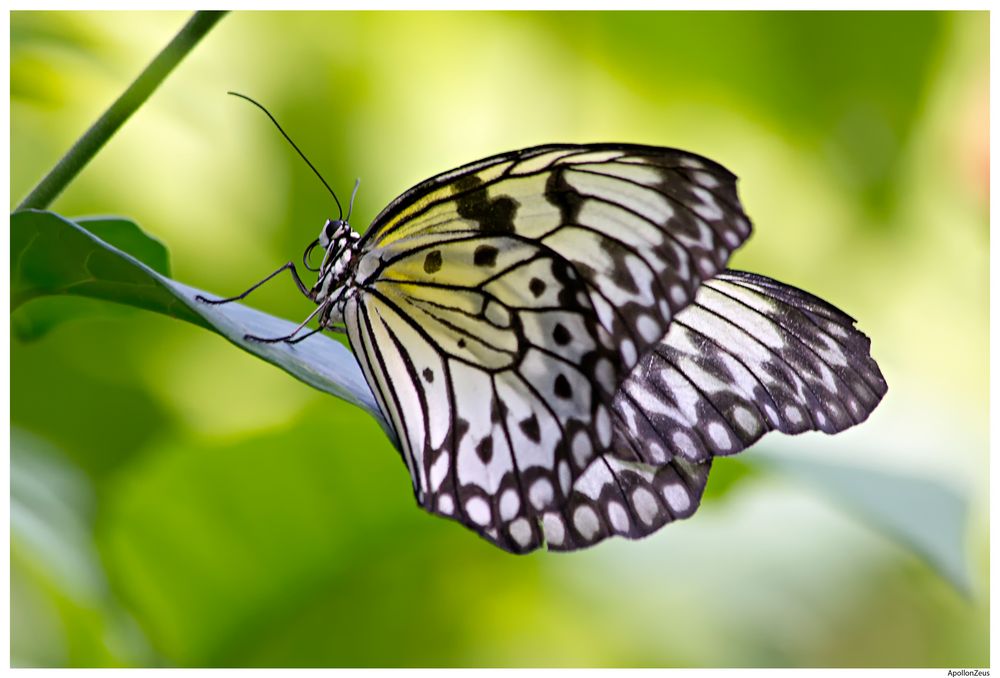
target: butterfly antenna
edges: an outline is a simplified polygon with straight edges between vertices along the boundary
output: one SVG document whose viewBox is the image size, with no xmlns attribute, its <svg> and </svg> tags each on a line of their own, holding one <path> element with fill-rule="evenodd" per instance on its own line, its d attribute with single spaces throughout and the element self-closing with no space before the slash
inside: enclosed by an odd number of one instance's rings
<svg viewBox="0 0 1000 678">
<path fill-rule="evenodd" d="M 351 216 L 355 199 L 360 183 L 360 178 L 356 178 L 356 181 L 352 193 L 349 206 L 348 216 L 346 221 L 350 221 Z"/>
<path fill-rule="evenodd" d="M 270 119 L 287 141 L 306 163 L 316 175 L 327 189 L 334 199 L 338 207 L 339 214 L 338 218 L 342 219 L 343 215 L 342 207 L 335 193 L 323 177 L 289 136 L 283 129 L 271 113 L 260 103 L 248 96 L 229 90 L 228 94 L 241 98 L 251 103 L 263 111 Z"/>
</svg>

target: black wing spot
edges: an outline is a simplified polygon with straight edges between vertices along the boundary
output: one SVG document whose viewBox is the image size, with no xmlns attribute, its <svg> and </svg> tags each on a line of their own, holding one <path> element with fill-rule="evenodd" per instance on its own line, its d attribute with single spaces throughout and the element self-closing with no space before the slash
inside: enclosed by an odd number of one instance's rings
<svg viewBox="0 0 1000 678">
<path fill-rule="evenodd" d="M 477 222 L 482 232 L 490 234 L 509 234 L 515 232 L 514 219 L 519 203 L 509 196 L 501 196 L 491 199 L 480 178 L 473 174 L 460 179 L 453 184 L 453 191 L 456 196 L 457 210 L 460 217 Z"/>
<path fill-rule="evenodd" d="M 440 250 L 433 250 L 426 255 L 423 266 L 426 273 L 431 274 L 436 273 L 442 267 L 442 256 Z"/>
<path fill-rule="evenodd" d="M 497 257 L 499 250 L 495 247 L 491 245 L 479 245 L 474 252 L 474 263 L 476 266 L 491 267 L 495 266 Z"/>
<path fill-rule="evenodd" d="M 554 384 L 554 392 L 557 397 L 564 399 L 570 399 L 572 396 L 572 388 L 564 374 L 560 373 L 556 378 Z"/>
<path fill-rule="evenodd" d="M 545 282 L 539 278 L 535 277 L 531 279 L 529 285 L 529 289 L 533 295 L 537 298 L 541 296 L 544 292 L 546 288 Z"/>
<path fill-rule="evenodd" d="M 578 223 L 579 212 L 584 202 L 584 198 L 566 181 L 561 170 L 553 170 L 547 180 L 544 194 L 547 201 L 559 209 L 563 224 L 571 224 Z"/>
<path fill-rule="evenodd" d="M 502 422 L 507 419 L 508 409 L 504 402 L 494 396 L 492 403 L 491 414 L 491 420 L 494 424 Z"/>
<path fill-rule="evenodd" d="M 425 368 L 422 373 L 425 380 L 429 383 L 433 383 L 434 376 L 433 371 L 429 368 Z"/>
<path fill-rule="evenodd" d="M 565 345 L 569 343 L 572 337 L 569 331 L 562 323 L 556 323 L 556 324 L 553 330 L 553 338 L 558 345 Z"/>
<path fill-rule="evenodd" d="M 493 454 L 493 437 L 488 435 L 479 442 L 475 449 L 478 456 L 483 463 L 487 464 L 491 461 Z"/>
<path fill-rule="evenodd" d="M 521 421 L 519 425 L 522 431 L 528 439 L 535 443 L 540 443 L 540 430 L 538 421 L 536 415 L 532 414 L 531 416 Z"/>
<path fill-rule="evenodd" d="M 463 349 L 465 348 L 466 344 L 466 343 L 464 338 L 460 338 L 457 343 L 458 348 Z"/>
</svg>

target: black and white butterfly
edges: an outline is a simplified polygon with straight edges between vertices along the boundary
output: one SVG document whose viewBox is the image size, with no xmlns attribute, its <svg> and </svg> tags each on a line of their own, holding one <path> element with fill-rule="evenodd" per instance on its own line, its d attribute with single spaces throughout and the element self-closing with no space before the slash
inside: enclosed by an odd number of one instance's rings
<svg viewBox="0 0 1000 678">
<path fill-rule="evenodd" d="M 318 245 L 325 253 L 314 286 L 307 287 L 287 263 L 299 287 L 315 304 L 319 328 L 344 332 L 385 417 L 395 431 L 418 503 L 431 512 L 454 519 L 506 550 L 522 554 L 544 545 L 557 551 L 583 548 L 615 534 L 637 539 L 696 511 L 714 456 L 738 453 L 769 431 L 835 433 L 864 420 L 888 389 L 854 320 L 822 300 L 771 279 L 725 268 L 730 255 L 752 230 L 737 196 L 734 175 L 714 161 L 676 149 L 604 142 L 586 145 L 552 144 L 497 155 L 436 176 L 411 188 L 386 207 L 361 236 L 342 218 L 328 220 L 303 259 Z M 269 341 L 299 341 L 310 333 L 298 333 Z"/>
</svg>

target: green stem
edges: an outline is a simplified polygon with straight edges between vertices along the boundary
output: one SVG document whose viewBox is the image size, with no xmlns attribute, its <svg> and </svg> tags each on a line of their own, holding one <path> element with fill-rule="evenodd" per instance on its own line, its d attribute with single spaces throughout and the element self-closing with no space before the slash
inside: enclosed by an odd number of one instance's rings
<svg viewBox="0 0 1000 678">
<path fill-rule="evenodd" d="M 126 90 L 85 133 L 56 165 L 35 187 L 16 209 L 46 209 L 126 121 L 149 97 L 166 77 L 206 34 L 227 12 L 223 11 L 200 11 L 195 13 L 173 39 L 149 64 Z"/>
</svg>

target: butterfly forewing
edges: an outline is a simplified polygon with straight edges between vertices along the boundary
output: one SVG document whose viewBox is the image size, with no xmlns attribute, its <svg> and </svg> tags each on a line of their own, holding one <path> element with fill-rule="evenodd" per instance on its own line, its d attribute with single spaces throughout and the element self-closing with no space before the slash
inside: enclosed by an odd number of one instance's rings
<svg viewBox="0 0 1000 678">
<path fill-rule="evenodd" d="M 350 337 L 399 434 L 420 502 L 431 510 L 449 515 L 497 539 L 509 539 L 512 551 L 537 546 L 540 534 L 530 512 L 562 504 L 569 492 L 571 479 L 585 470 L 596 450 L 609 445 L 611 433 L 607 393 L 599 393 L 591 381 L 593 374 L 606 374 L 604 388 L 611 393 L 615 354 L 607 347 L 606 332 L 593 318 L 580 280 L 557 258 L 528 242 L 507 238 L 447 240 L 392 259 L 350 303 L 347 321 Z M 549 283 L 544 293 L 530 293 L 532 275 L 545 275 Z"/>
</svg>

